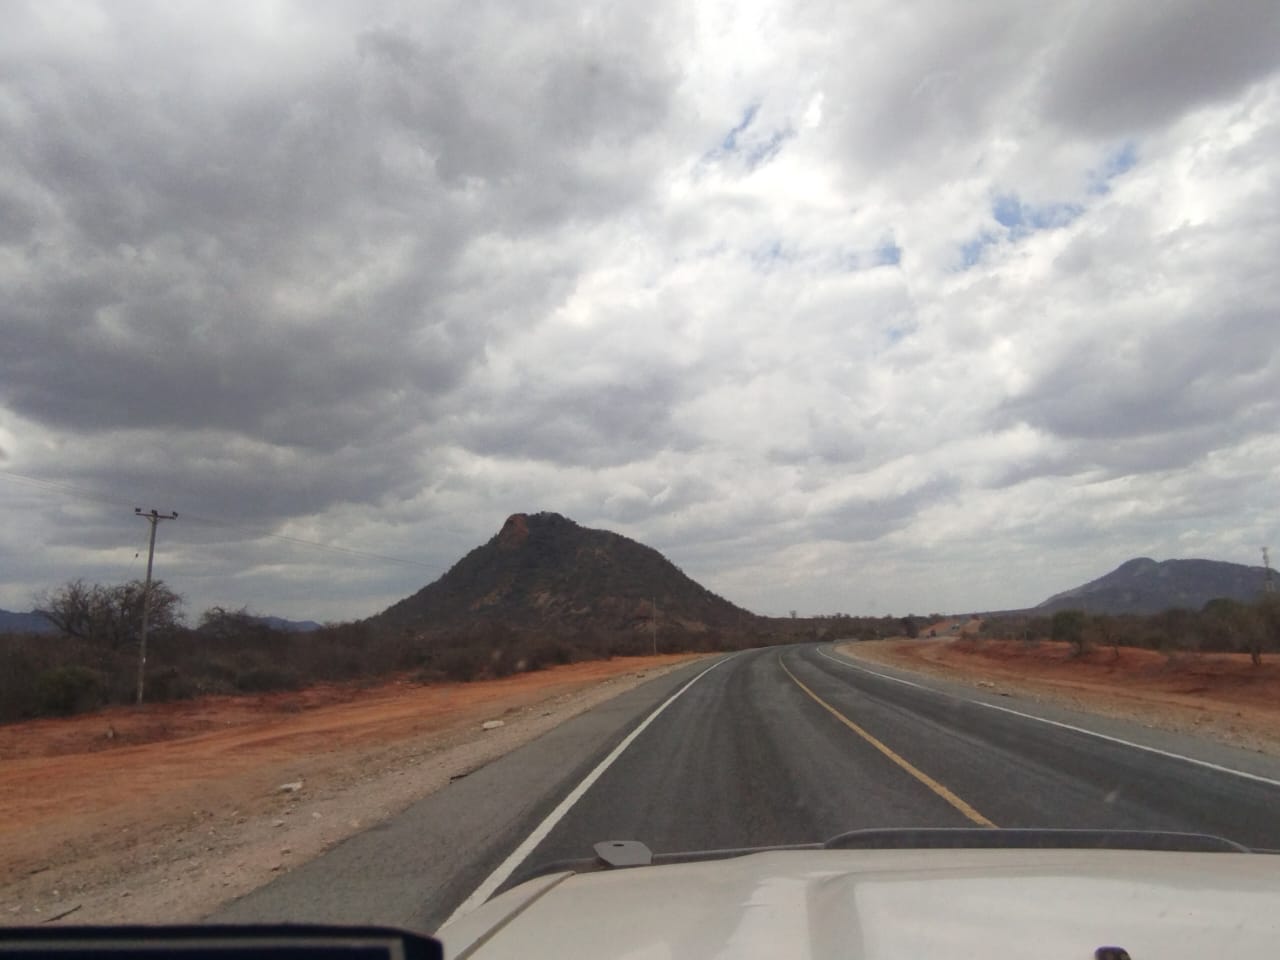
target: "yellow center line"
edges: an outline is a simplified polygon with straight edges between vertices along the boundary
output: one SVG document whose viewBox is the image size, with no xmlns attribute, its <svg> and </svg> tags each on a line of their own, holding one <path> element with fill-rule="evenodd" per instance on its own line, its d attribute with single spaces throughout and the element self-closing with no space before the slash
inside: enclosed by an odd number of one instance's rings
<svg viewBox="0 0 1280 960">
<path fill-rule="evenodd" d="M 860 726 L 852 721 L 816 694 L 793 674 L 782 661 L 781 653 L 777 660 L 783 670 L 806 694 L 838 720 L 866 741 L 890 760 L 952 806 L 971 821 L 981 826 L 996 827 L 995 823 L 983 815 L 949 789 L 914 766 Z"/>
</svg>

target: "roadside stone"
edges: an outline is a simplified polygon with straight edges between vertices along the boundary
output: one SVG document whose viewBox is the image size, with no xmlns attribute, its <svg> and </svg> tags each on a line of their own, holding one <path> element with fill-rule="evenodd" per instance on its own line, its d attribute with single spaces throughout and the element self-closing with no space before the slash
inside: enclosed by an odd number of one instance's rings
<svg viewBox="0 0 1280 960">
<path fill-rule="evenodd" d="M 296 793 L 302 790 L 303 786 L 303 781 L 301 780 L 291 782 L 280 785 L 277 789 L 277 792 L 284 793 Z"/>
</svg>

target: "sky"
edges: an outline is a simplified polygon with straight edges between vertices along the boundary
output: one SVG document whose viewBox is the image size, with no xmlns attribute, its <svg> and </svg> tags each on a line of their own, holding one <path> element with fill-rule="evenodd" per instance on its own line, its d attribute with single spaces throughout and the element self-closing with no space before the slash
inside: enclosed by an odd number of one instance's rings
<svg viewBox="0 0 1280 960">
<path fill-rule="evenodd" d="M 366 617 L 433 580 L 517 512 L 551 511 L 649 543 L 713 591 L 762 614 L 901 614 L 1025 607 L 1140 555 L 1260 562 L 1259 547 L 1280 542 L 1280 4 L 1260 2 L 647 2 L 643 3 L 69 2 L 7 3 L 0 39 L 0 608 L 29 610 L 39 592 L 75 578 L 114 584 L 144 574 L 147 528 L 134 507 L 180 513 L 158 529 L 156 575 L 186 597 L 190 620 L 212 604 L 316 621 Z"/>
</svg>

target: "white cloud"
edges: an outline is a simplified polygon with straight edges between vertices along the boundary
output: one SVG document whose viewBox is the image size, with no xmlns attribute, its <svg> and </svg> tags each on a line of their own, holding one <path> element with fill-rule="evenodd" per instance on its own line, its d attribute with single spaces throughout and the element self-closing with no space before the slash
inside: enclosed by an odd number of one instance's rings
<svg viewBox="0 0 1280 960">
<path fill-rule="evenodd" d="M 651 542 L 715 590 L 761 612 L 986 608 L 1027 604 L 1138 553 L 1246 560 L 1277 531 L 1262 503 L 1278 468 L 1275 262 L 1280 251 L 1280 29 L 1273 3 L 1087 4 L 1050 11 L 1002 4 L 862 3 L 836 13 L 765 2 L 584 13 L 568 3 L 531 17 L 519 5 L 329 7 L 36 4 L 15 11 L 0 48 L 8 69 L 0 89 L 0 470 L 58 481 L 103 498 L 238 522 L 252 530 L 177 522 L 164 529 L 164 574 L 199 607 L 215 602 L 315 618 L 366 615 L 429 580 L 519 510 L 550 509 Z M 129 510 L 0 477 L 0 606 L 25 607 L 33 590 L 72 577 L 128 577 L 139 532 Z M 423 568 L 366 561 L 255 535 L 259 530 L 423 562 Z"/>
</svg>

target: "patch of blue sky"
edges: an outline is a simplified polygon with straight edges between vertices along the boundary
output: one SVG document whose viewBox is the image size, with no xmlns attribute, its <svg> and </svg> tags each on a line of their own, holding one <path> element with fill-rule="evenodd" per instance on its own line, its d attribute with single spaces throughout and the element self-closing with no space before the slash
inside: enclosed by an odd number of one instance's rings
<svg viewBox="0 0 1280 960">
<path fill-rule="evenodd" d="M 875 254 L 877 266 L 898 266 L 901 262 L 902 254 L 902 250 L 894 241 L 888 241 L 876 249 Z"/>
<path fill-rule="evenodd" d="M 1134 167 L 1138 161 L 1137 145 L 1132 141 L 1126 141 L 1108 152 L 1099 168 L 1088 172 L 1088 193 L 1095 195 L 1105 195 L 1111 190 L 1110 182 Z"/>
<path fill-rule="evenodd" d="M 775 158 L 785 143 L 797 134 L 790 126 L 770 132 L 767 136 L 761 131 L 751 130 L 760 110 L 759 102 L 746 106 L 738 122 L 726 132 L 718 145 L 706 153 L 702 158 L 704 162 L 714 163 L 729 157 L 739 157 L 750 172 Z"/>
<path fill-rule="evenodd" d="M 1061 228 L 1067 226 L 1084 212 L 1084 206 L 1074 203 L 1056 203 L 1037 206 L 1023 203 L 1015 194 L 1004 194 L 996 197 L 992 205 L 992 215 L 997 222 L 1008 229 L 1015 240 L 1036 231 Z"/>
<path fill-rule="evenodd" d="M 734 152 L 738 147 L 738 139 L 751 125 L 759 111 L 760 103 L 755 103 L 746 107 L 738 124 L 729 130 L 721 142 L 720 150 L 726 153 Z"/>
<path fill-rule="evenodd" d="M 1006 227 L 1011 228 L 1020 226 L 1024 223 L 1023 207 L 1016 195 L 1007 194 L 997 196 L 992 206 L 992 213 L 997 222 Z"/>
<path fill-rule="evenodd" d="M 1036 232 L 1058 229 L 1068 226 L 1085 212 L 1084 204 L 1067 202 L 1038 205 L 1024 203 L 1014 192 L 996 195 L 991 204 L 991 216 L 1004 230 L 1003 234 L 989 230 L 984 230 L 960 246 L 961 270 L 969 269 L 981 261 L 986 248 L 1003 240 L 1018 241 Z"/>
<path fill-rule="evenodd" d="M 773 159 L 779 152 L 785 142 L 795 136 L 795 130 L 788 128 L 775 131 L 763 142 L 750 144 L 743 146 L 741 151 L 748 170 L 754 170 L 759 166 Z"/>
<path fill-rule="evenodd" d="M 790 263 L 795 259 L 793 254 L 787 251 L 780 239 L 775 238 L 760 245 L 750 252 L 750 258 L 755 266 L 759 269 L 767 270 L 780 264 Z"/>
<path fill-rule="evenodd" d="M 902 249 L 890 239 L 869 251 L 862 251 L 847 249 L 840 251 L 836 256 L 835 265 L 841 272 L 852 273 L 884 267 L 901 265 Z"/>
<path fill-rule="evenodd" d="M 995 234 L 988 231 L 983 231 L 975 237 L 963 244 L 960 249 L 961 259 L 961 269 L 966 270 L 976 265 L 981 261 L 986 248 L 996 243 L 998 238 Z"/>
</svg>

